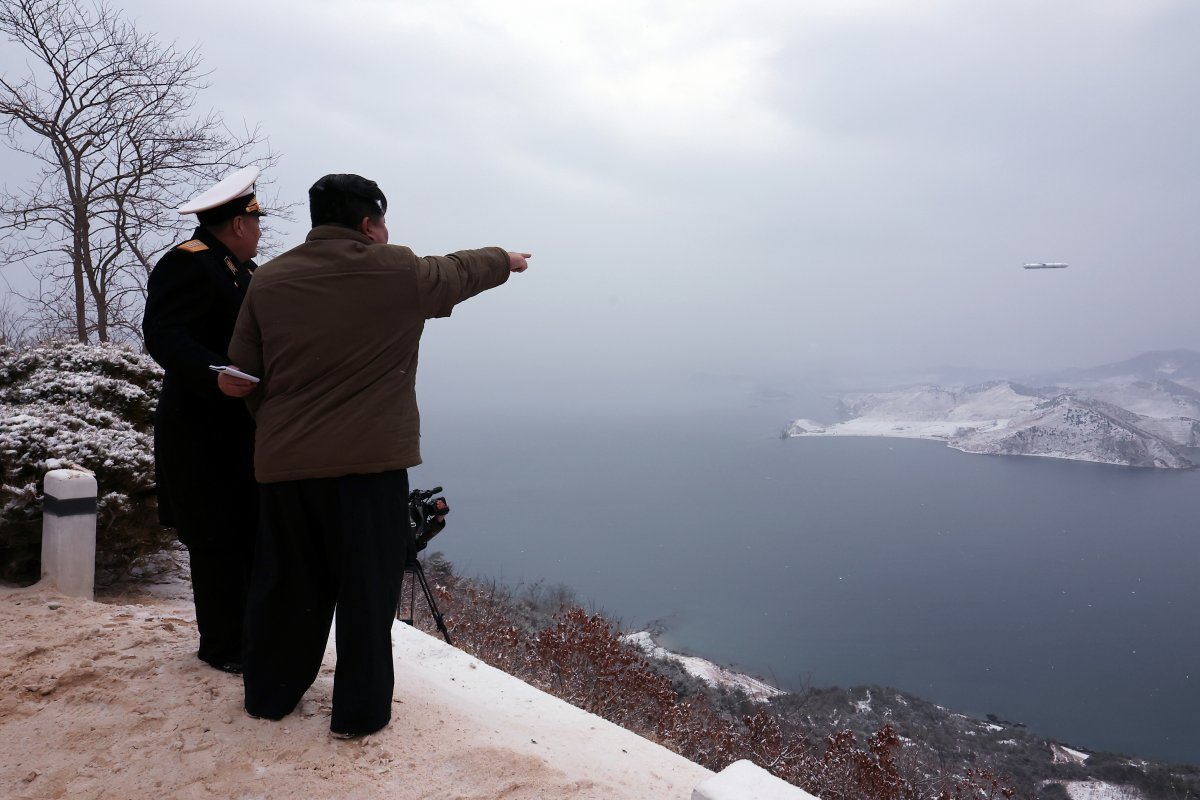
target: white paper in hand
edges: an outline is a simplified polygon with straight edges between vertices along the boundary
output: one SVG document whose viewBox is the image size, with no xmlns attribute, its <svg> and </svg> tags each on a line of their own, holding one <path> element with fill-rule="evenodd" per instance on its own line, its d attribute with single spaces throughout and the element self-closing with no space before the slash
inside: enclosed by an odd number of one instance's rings
<svg viewBox="0 0 1200 800">
<path fill-rule="evenodd" d="M 260 378 L 243 372 L 232 367 L 219 365 L 210 365 L 210 369 L 249 381 L 253 383 L 260 383 Z"/>
</svg>

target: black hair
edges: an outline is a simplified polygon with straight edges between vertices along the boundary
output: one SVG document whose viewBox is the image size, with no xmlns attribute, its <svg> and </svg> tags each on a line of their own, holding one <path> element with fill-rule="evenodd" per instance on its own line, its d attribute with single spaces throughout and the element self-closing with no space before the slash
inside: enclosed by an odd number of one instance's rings
<svg viewBox="0 0 1200 800">
<path fill-rule="evenodd" d="M 200 221 L 200 225 L 205 229 L 214 235 L 218 235 L 231 228 L 236 217 L 229 217 L 213 222 L 208 222 Z"/>
<path fill-rule="evenodd" d="M 318 180 L 309 190 L 310 215 L 313 227 L 331 224 L 357 229 L 364 218 L 379 220 L 385 215 L 387 207 L 386 198 L 375 182 L 354 174 L 329 174 Z"/>
</svg>

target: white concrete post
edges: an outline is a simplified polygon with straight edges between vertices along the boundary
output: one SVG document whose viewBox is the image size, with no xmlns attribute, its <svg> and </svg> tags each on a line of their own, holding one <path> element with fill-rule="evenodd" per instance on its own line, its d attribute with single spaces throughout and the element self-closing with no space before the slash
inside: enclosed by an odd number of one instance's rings
<svg viewBox="0 0 1200 800">
<path fill-rule="evenodd" d="M 48 472 L 45 477 L 44 490 L 42 554 L 42 579 L 54 585 L 62 594 L 94 600 L 97 498 L 97 481 L 91 473 L 76 470 L 60 469 Z"/>
<path fill-rule="evenodd" d="M 739 760 L 697 786 L 692 792 L 692 800 L 818 800 L 810 794 L 795 786 L 789 784 L 748 760 Z"/>
</svg>

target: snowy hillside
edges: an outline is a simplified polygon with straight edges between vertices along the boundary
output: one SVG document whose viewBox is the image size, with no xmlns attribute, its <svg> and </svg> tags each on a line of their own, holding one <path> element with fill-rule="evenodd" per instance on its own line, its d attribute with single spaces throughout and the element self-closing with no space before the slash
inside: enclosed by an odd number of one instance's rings
<svg viewBox="0 0 1200 800">
<path fill-rule="evenodd" d="M 1007 424 L 986 430 L 964 430 L 949 439 L 950 446 L 967 452 L 993 454 L 1042 456 L 1141 467 L 1184 468 L 1194 466 L 1170 442 L 1138 425 L 1139 417 L 1116 406 L 1063 394 L 1047 402 L 1027 414 L 1009 420 Z"/>
<path fill-rule="evenodd" d="M 1185 350 L 1164 354 L 1148 354 L 1117 365 L 1070 373 L 1079 382 L 1072 387 L 1058 383 L 1041 389 L 1010 381 L 995 381 L 968 387 L 918 386 L 877 393 L 855 393 L 842 398 L 843 421 L 827 424 L 797 418 L 784 427 L 784 438 L 807 436 L 880 436 L 935 439 L 969 453 L 1042 456 L 1139 467 L 1188 468 L 1195 465 L 1179 448 L 1200 447 L 1200 390 L 1200 369 L 1192 366 L 1200 357 Z"/>
<path fill-rule="evenodd" d="M 710 686 L 731 688 L 743 691 L 749 698 L 760 701 L 765 701 L 785 694 L 784 691 L 748 675 L 732 671 L 701 658 L 673 653 L 657 645 L 649 632 L 643 631 L 624 635 L 623 640 L 639 648 L 647 657 L 657 660 L 667 660 L 677 664 L 689 674 L 702 680 Z"/>
</svg>

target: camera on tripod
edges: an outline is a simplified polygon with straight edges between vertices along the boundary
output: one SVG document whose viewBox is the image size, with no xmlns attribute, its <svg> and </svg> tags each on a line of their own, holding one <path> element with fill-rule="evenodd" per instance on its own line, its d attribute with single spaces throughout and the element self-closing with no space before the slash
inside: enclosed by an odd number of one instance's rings
<svg viewBox="0 0 1200 800">
<path fill-rule="evenodd" d="M 419 583 L 429 609 L 438 629 L 448 644 L 453 644 L 449 631 L 424 574 L 423 568 L 415 555 L 425 548 L 430 540 L 445 528 L 445 517 L 450 509 L 444 497 L 433 497 L 443 489 L 439 486 L 429 490 L 414 490 L 410 492 L 409 501 L 410 526 L 415 542 L 415 549 L 411 551 L 404 568 L 405 575 L 411 573 L 407 608 L 408 614 L 404 613 L 404 578 L 402 574 L 396 617 L 409 625 L 414 625 L 416 598 L 416 587 Z"/>
<path fill-rule="evenodd" d="M 420 552 L 427 546 L 430 540 L 445 528 L 445 517 L 450 510 L 445 497 L 432 497 L 444 488 L 439 486 L 429 490 L 414 490 L 410 492 L 409 507 L 410 525 L 412 529 L 416 545 L 415 552 Z"/>
</svg>

